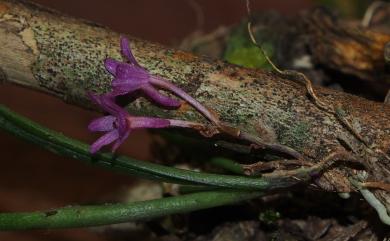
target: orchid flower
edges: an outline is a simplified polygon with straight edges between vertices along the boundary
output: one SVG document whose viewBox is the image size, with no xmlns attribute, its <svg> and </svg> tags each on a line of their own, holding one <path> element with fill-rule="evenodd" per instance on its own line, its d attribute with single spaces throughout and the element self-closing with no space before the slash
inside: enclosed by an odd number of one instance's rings
<svg viewBox="0 0 390 241">
<path fill-rule="evenodd" d="M 215 124 L 219 124 L 218 117 L 183 90 L 166 80 L 160 77 L 151 74 L 145 69 L 139 65 L 132 53 L 127 39 L 122 36 L 120 42 L 122 55 L 126 57 L 129 63 L 125 63 L 109 58 L 105 60 L 105 66 L 108 72 L 110 72 L 114 77 L 111 85 L 113 90 L 110 94 L 114 97 L 131 93 L 138 90 L 142 91 L 146 96 L 161 106 L 168 108 L 177 108 L 181 105 L 180 101 L 164 95 L 159 92 L 158 89 L 162 89 L 170 91 L 174 94 L 186 101 L 196 109 L 208 119 Z"/>
<path fill-rule="evenodd" d="M 121 49 L 122 55 L 126 57 L 129 63 L 125 63 L 109 58 L 106 59 L 104 63 L 107 71 L 111 73 L 114 77 L 111 84 L 112 88 L 111 95 L 114 97 L 122 95 L 125 95 L 138 90 L 142 91 L 146 96 L 156 103 L 164 107 L 169 108 L 176 108 L 180 107 L 181 103 L 177 100 L 162 94 L 151 84 L 152 75 L 149 74 L 145 69 L 141 67 L 135 59 L 130 50 L 128 44 L 127 39 L 121 37 Z"/>
<path fill-rule="evenodd" d="M 121 131 L 118 127 L 118 120 L 115 116 L 110 115 L 101 117 L 94 120 L 90 123 L 88 127 L 90 131 L 95 132 L 107 132 L 91 145 L 90 150 L 91 153 L 95 153 L 99 150 L 104 146 L 113 143 L 112 152 L 115 152 L 118 147 L 125 141 L 131 131 L 135 129 L 144 128 L 165 128 L 170 126 L 169 120 L 162 119 L 158 118 L 142 117 L 126 116 L 126 122 L 127 128 Z"/>
<path fill-rule="evenodd" d="M 168 81 L 160 77 L 152 75 L 137 62 L 130 49 L 128 40 L 122 36 L 120 42 L 122 55 L 125 56 L 129 63 L 120 62 L 110 58 L 106 59 L 104 63 L 105 67 L 114 77 L 111 84 L 112 91 L 102 95 L 89 94 L 91 100 L 109 115 L 95 119 L 88 126 L 89 130 L 93 132 L 107 132 L 91 145 L 90 152 L 95 153 L 106 145 L 113 144 L 112 149 L 113 152 L 125 141 L 132 130 L 140 128 L 162 128 L 173 127 L 190 128 L 198 130 L 202 135 L 209 136 L 219 133 L 218 129 L 198 123 L 180 120 L 165 119 L 148 117 L 137 117 L 129 115 L 127 111 L 116 103 L 116 97 L 118 96 L 130 94 L 136 91 L 142 91 L 145 95 L 156 103 L 166 108 L 177 108 L 181 105 L 180 101 L 160 93 L 158 89 L 162 89 L 170 91 L 181 98 L 186 101 L 212 122 L 218 126 L 219 122 L 218 118 L 210 111 L 184 91 Z"/>
<path fill-rule="evenodd" d="M 126 140 L 130 132 L 133 130 L 141 128 L 162 128 L 173 127 L 192 128 L 200 130 L 208 130 L 203 125 L 196 123 L 186 121 L 147 117 L 138 117 L 129 115 L 125 110 L 114 103 L 111 95 L 104 94 L 99 96 L 93 94 L 89 94 L 90 97 L 95 104 L 110 114 L 106 116 L 95 119 L 89 124 L 88 129 L 93 132 L 107 132 L 91 145 L 90 150 L 91 153 L 95 153 L 104 146 L 113 143 L 112 152 L 115 152 L 118 147 Z"/>
</svg>

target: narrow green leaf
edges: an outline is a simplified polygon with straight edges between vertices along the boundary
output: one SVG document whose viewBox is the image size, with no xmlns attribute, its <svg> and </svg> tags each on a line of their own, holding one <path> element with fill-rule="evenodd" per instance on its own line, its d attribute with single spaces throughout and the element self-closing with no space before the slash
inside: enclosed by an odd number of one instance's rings
<svg viewBox="0 0 390 241">
<path fill-rule="evenodd" d="M 168 182 L 181 184 L 202 185 L 206 185 L 244 190 L 264 190 L 284 187 L 291 185 L 291 180 L 287 181 L 280 179 L 273 179 L 269 180 L 258 177 L 251 177 L 213 174 L 180 169 L 132 159 L 122 156 L 116 156 L 109 153 L 99 153 L 95 155 L 91 155 L 87 144 L 78 141 L 67 137 L 57 132 L 50 130 L 19 115 L 0 105 L 0 128 L 1 128 L 21 138 L 34 143 L 50 151 L 60 155 L 77 159 L 88 163 L 102 166 L 108 168 L 122 171 L 129 174 L 149 179 Z"/>
<path fill-rule="evenodd" d="M 38 229 L 70 228 L 105 225 L 119 223 L 149 219 L 174 214 L 182 213 L 219 206 L 231 204 L 260 196 L 262 194 L 258 192 L 232 191 L 215 191 L 213 192 L 203 192 L 178 196 L 146 201 L 123 204 L 110 204 L 90 206 L 81 206 L 67 207 L 45 211 L 12 213 L 0 213 L 0 230 L 15 230 Z"/>
</svg>

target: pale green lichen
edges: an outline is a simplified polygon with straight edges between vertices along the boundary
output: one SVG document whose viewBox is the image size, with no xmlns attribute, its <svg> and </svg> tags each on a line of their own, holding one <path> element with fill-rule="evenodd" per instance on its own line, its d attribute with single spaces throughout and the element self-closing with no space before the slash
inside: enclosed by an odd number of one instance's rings
<svg viewBox="0 0 390 241">
<path fill-rule="evenodd" d="M 99 44 L 99 39 L 79 39 L 82 37 L 70 30 L 49 22 L 45 24 L 31 25 L 39 52 L 37 59 L 32 67 L 32 71 L 35 77 L 39 82 L 41 86 L 46 88 L 51 91 L 61 94 L 67 99 L 75 97 L 71 92 L 75 91 L 80 92 L 87 90 L 99 93 L 106 92 L 109 87 L 109 74 L 104 70 L 103 61 L 107 56 L 107 50 L 103 44 Z M 93 51 L 88 50 L 93 49 Z"/>
<path fill-rule="evenodd" d="M 310 139 L 310 127 L 309 123 L 303 122 L 299 122 L 297 123 L 293 123 L 291 127 L 287 128 L 281 127 L 278 128 L 278 139 L 280 143 L 294 148 L 299 151 L 303 150 L 306 144 Z"/>
</svg>

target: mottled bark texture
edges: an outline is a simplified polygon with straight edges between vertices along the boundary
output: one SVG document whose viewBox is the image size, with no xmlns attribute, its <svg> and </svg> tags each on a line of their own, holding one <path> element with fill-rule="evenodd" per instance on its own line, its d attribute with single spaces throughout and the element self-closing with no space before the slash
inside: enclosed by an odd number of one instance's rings
<svg viewBox="0 0 390 241">
<path fill-rule="evenodd" d="M 264 46 L 268 46 L 268 52 L 277 65 L 286 69 L 298 69 L 306 74 L 316 84 L 326 85 L 333 84 L 335 79 L 346 87 L 346 91 L 356 92 L 372 98 L 383 100 L 390 86 L 390 60 L 390 56 L 390 38 L 390 26 L 373 21 L 369 27 L 363 27 L 360 20 L 344 20 L 339 18 L 332 12 L 324 8 L 315 8 L 295 16 L 286 16 L 270 11 L 255 13 L 252 19 L 254 33 L 256 37 Z M 218 58 L 230 59 L 229 50 L 243 41 L 248 38 L 246 24 L 242 23 L 236 26 L 220 28 L 210 34 L 202 35 L 198 32 L 188 37 L 180 47 L 184 50 L 188 50 L 203 54 L 211 55 Z M 358 91 L 352 87 L 356 83 L 366 86 Z M 383 47 L 388 43 L 388 48 Z M 386 61 L 383 61 L 384 55 Z"/>
<path fill-rule="evenodd" d="M 361 22 L 347 21 L 341 21 L 330 14 L 325 14 L 321 11 L 315 11 L 314 14 L 308 14 L 302 26 L 309 32 L 308 39 L 314 62 L 347 75 L 351 75 L 370 82 L 373 85 L 385 92 L 390 88 L 390 73 L 388 68 L 386 68 L 385 55 L 385 46 L 390 40 L 390 29 L 386 28 L 378 29 L 376 32 L 374 27 L 370 28 L 359 26 Z"/>
<path fill-rule="evenodd" d="M 388 158 L 390 147 L 390 106 L 332 90 L 323 88 L 315 89 L 320 100 L 336 110 L 338 117 L 334 114 L 319 109 L 307 95 L 305 86 L 278 74 L 257 70 L 246 69 L 220 61 L 194 55 L 130 37 L 134 54 L 138 61 L 152 73 L 168 79 L 180 86 L 201 102 L 215 110 L 223 121 L 259 137 L 265 142 L 287 145 L 301 153 L 307 161 L 314 163 L 329 157 L 336 157 L 335 152 L 346 150 L 359 159 L 362 166 L 351 165 L 347 162 L 336 162 L 316 183 L 328 191 L 349 192 L 356 189 L 349 182 L 348 177 L 354 178 L 357 173 L 355 169 L 365 169 L 369 175 L 365 181 L 390 183 L 390 162 Z M 85 107 L 92 107 L 86 95 L 86 90 L 101 93 L 108 91 L 110 86 L 110 76 L 103 67 L 103 60 L 108 56 L 121 59 L 119 51 L 119 34 L 101 26 L 82 20 L 66 17 L 58 13 L 26 2 L 1 0 L 0 5 L 0 76 L 7 81 L 55 95 L 65 101 Z M 184 105 L 177 111 L 165 111 L 151 105 L 142 98 L 127 107 L 132 113 L 197 121 L 203 120 L 189 105 Z M 389 193 L 380 189 L 374 189 L 375 195 L 390 209 Z M 340 122 L 340 118 L 349 122 L 353 131 Z M 359 140 L 357 135 L 364 139 Z"/>
</svg>

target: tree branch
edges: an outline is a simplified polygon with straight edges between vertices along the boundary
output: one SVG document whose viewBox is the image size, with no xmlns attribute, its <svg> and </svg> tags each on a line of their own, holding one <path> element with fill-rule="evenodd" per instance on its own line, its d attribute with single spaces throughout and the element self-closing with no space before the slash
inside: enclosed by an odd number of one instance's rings
<svg viewBox="0 0 390 241">
<path fill-rule="evenodd" d="M 130 37 L 135 56 L 142 66 L 152 73 L 163 77 L 180 86 L 201 102 L 213 107 L 221 120 L 258 138 L 264 143 L 285 145 L 302 154 L 306 160 L 314 163 L 342 149 L 346 149 L 364 162 L 368 173 L 368 181 L 390 182 L 390 163 L 388 155 L 390 148 L 390 106 L 374 102 L 344 93 L 322 88 L 314 88 L 316 94 L 322 103 L 335 108 L 337 115 L 319 109 L 307 95 L 305 86 L 278 74 L 243 68 L 205 57 L 198 57 L 186 52 L 178 51 Z M 107 92 L 110 85 L 110 75 L 104 71 L 102 61 L 109 56 L 121 60 L 119 49 L 119 34 L 101 26 L 85 21 L 64 16 L 58 13 L 27 2 L 22 3 L 10 0 L 0 0 L 0 76 L 9 82 L 18 84 L 57 96 L 67 102 L 90 108 L 91 104 L 86 95 L 86 91 Z M 164 111 L 153 106 L 142 100 L 138 100 L 128 107 L 131 113 L 172 118 L 178 118 L 190 121 L 201 121 L 201 117 L 187 105 L 183 105 L 178 111 Z M 354 190 L 347 177 L 355 175 L 354 168 L 341 165 L 329 171 L 317 181 L 319 185 L 331 191 L 346 192 Z M 390 194 L 376 189 L 375 194 L 390 211 Z M 352 127 L 353 131 L 338 120 L 340 116 Z"/>
</svg>

